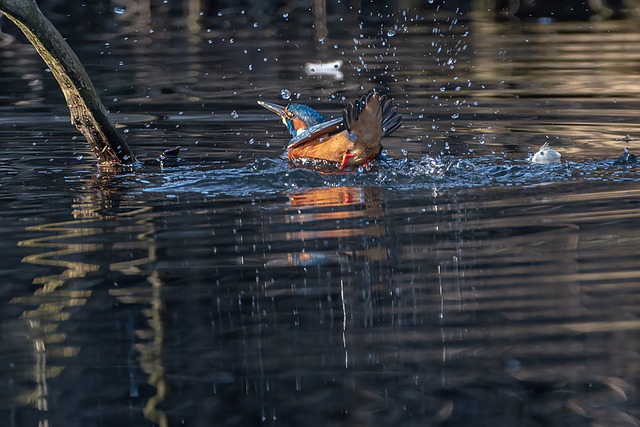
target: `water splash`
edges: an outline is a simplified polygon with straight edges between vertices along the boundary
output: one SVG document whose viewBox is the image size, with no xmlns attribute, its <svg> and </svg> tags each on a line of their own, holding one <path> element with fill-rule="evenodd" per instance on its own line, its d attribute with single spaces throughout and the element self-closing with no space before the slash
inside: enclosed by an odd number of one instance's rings
<svg viewBox="0 0 640 427">
<path fill-rule="evenodd" d="M 533 153 L 530 158 L 531 163 L 542 164 L 548 164 L 560 162 L 561 154 L 557 151 L 551 148 L 546 141 L 540 148 L 537 152 Z"/>
<path fill-rule="evenodd" d="M 525 158 L 512 160 L 500 158 L 481 157 L 465 159 L 449 156 L 433 157 L 426 155 L 417 159 L 408 158 L 390 159 L 378 162 L 361 171 L 338 172 L 331 165 L 318 169 L 293 168 L 285 158 L 260 158 L 242 166 L 213 169 L 207 164 L 194 165 L 190 164 L 164 168 L 162 172 L 151 177 L 144 177 L 144 192 L 159 192 L 171 194 L 184 192 L 205 194 L 209 196 L 230 195 L 244 196 L 274 194 L 296 190 L 312 188 L 355 186 L 362 187 L 376 186 L 396 191 L 435 189 L 439 191 L 494 186 L 527 186 L 574 180 L 610 180 L 637 179 L 635 170 L 615 168 L 612 161 L 590 162 L 569 162 L 550 164 L 543 167 L 531 163 Z"/>
<path fill-rule="evenodd" d="M 284 100 L 288 100 L 291 98 L 291 94 L 290 90 L 286 89 L 282 89 L 280 93 L 280 97 Z"/>
</svg>

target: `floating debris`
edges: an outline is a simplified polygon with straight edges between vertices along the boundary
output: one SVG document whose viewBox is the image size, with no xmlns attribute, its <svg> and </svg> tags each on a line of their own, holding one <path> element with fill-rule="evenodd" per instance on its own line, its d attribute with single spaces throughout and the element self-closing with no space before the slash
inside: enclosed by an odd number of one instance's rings
<svg viewBox="0 0 640 427">
<path fill-rule="evenodd" d="M 340 70 L 343 64 L 343 60 L 335 60 L 337 61 L 322 63 L 306 63 L 304 67 L 304 71 L 309 75 L 315 75 L 331 77 L 337 80 L 343 79 L 344 75 Z"/>
<path fill-rule="evenodd" d="M 538 152 L 534 153 L 531 157 L 530 162 L 538 164 L 549 164 L 559 162 L 561 158 L 561 154 L 557 151 L 549 147 L 549 144 L 545 142 L 540 148 Z"/>
</svg>

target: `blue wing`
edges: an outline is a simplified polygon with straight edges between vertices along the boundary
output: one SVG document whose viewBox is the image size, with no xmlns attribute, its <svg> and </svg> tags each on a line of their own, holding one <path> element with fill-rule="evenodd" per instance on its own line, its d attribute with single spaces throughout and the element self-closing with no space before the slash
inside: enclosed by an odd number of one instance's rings
<svg viewBox="0 0 640 427">
<path fill-rule="evenodd" d="M 345 129 L 343 118 L 341 117 L 310 127 L 297 136 L 292 139 L 286 149 L 291 149 L 313 140 L 317 140 L 340 132 Z"/>
</svg>

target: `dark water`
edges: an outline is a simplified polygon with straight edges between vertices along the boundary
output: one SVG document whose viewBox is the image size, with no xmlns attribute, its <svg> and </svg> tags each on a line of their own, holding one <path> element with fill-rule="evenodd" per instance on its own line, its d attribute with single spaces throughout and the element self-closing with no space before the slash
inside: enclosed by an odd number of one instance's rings
<svg viewBox="0 0 640 427">
<path fill-rule="evenodd" d="M 613 164 L 626 147 L 638 154 L 640 37 L 635 20 L 566 23 L 496 23 L 478 13 L 386 8 L 359 16 L 347 8 L 329 11 L 327 37 L 311 29 L 312 15 L 307 9 L 279 9 L 276 15 L 233 8 L 199 14 L 198 1 L 181 4 L 130 3 L 79 7 L 75 10 L 44 9 L 79 53 L 104 100 L 140 158 L 152 158 L 175 144 L 184 147 L 180 161 L 128 170 L 102 169 L 73 127 L 55 83 L 34 51 L 7 24 L 0 51 L 0 227 L 3 243 L 0 249 L 0 426 L 253 426 L 430 426 L 616 426 L 640 424 L 640 289 L 639 250 L 640 178 L 637 166 Z M 329 116 L 339 114 L 343 103 L 375 87 L 394 97 L 405 119 L 403 128 L 385 142 L 389 160 L 363 172 L 333 175 L 289 167 L 283 154 L 287 141 L 283 125 L 255 102 L 259 99 L 278 102 L 283 89 Z M 547 142 L 563 156 L 559 164 L 530 164 L 527 155 Z M 306 63 L 343 60 L 342 75 L 308 75 L 303 68 Z"/>
</svg>

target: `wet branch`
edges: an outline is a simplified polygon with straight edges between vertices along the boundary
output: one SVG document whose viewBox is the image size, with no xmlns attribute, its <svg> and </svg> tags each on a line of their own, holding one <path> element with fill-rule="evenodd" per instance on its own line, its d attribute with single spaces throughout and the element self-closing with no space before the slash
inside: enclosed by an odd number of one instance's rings
<svg viewBox="0 0 640 427">
<path fill-rule="evenodd" d="M 0 11 L 19 27 L 43 59 L 60 85 L 70 111 L 71 122 L 85 137 L 101 163 L 131 164 L 137 161 L 130 148 L 109 119 L 107 110 L 100 100 L 80 60 L 53 25 L 40 11 L 34 0 L 0 0 Z"/>
</svg>

